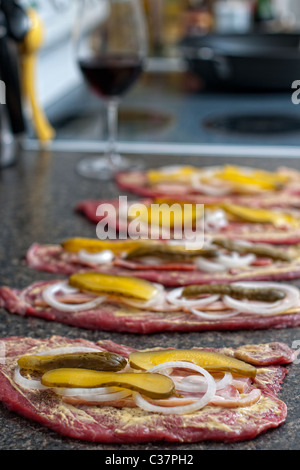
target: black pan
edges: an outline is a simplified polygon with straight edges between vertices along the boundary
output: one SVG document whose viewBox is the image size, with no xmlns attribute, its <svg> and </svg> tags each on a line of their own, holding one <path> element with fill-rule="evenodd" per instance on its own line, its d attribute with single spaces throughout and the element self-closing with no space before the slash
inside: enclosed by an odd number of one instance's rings
<svg viewBox="0 0 300 470">
<path fill-rule="evenodd" d="M 179 46 L 183 56 L 187 61 L 191 70 L 203 79 L 207 88 L 226 88 L 240 90 L 273 90 L 284 91 L 291 90 L 291 86 L 294 80 L 300 80 L 300 34 L 282 34 L 255 33 L 251 34 L 210 34 L 202 36 L 187 36 L 180 42 Z"/>
</svg>

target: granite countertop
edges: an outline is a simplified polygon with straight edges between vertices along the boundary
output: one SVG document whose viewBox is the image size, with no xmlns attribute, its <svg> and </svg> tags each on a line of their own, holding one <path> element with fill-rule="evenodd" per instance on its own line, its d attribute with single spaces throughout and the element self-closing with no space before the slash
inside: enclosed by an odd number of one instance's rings
<svg viewBox="0 0 300 470">
<path fill-rule="evenodd" d="M 36 272 L 27 267 L 24 261 L 24 255 L 32 242 L 47 243 L 58 243 L 65 238 L 75 236 L 96 237 L 95 226 L 74 211 L 75 204 L 84 199 L 117 197 L 120 193 L 113 182 L 101 182 L 82 178 L 76 174 L 76 164 L 84 155 L 69 153 L 54 153 L 50 151 L 30 152 L 20 152 L 17 164 L 0 172 L 0 215 L 2 223 L 0 237 L 1 285 L 23 288 L 30 283 L 38 280 L 58 278 L 52 274 Z M 145 449 L 155 451 L 159 449 L 178 450 L 192 449 L 243 450 L 299 449 L 300 417 L 300 409 L 298 405 L 300 396 L 299 375 L 299 366 L 294 364 L 289 371 L 279 396 L 288 405 L 288 416 L 285 424 L 275 430 L 271 430 L 251 441 L 233 444 L 214 443 L 184 444 L 168 444 L 162 443 L 139 445 L 105 445 L 83 442 L 63 437 L 50 430 L 15 414 L 0 404 L 0 450 L 35 450 L 39 449 L 56 450 L 91 450 L 95 449 L 130 450 Z M 53 335 L 60 335 L 72 338 L 80 337 L 94 341 L 108 339 L 139 348 L 162 347 L 188 348 L 193 346 L 214 347 L 228 346 L 237 347 L 243 344 L 279 341 L 287 343 L 291 348 L 293 341 L 300 340 L 300 328 L 278 330 L 229 332 L 177 333 L 144 335 L 124 334 L 85 330 L 39 319 L 17 316 L 0 309 L 0 337 L 13 336 L 31 336 L 37 338 L 44 338 Z M 182 163 L 204 165 L 222 164 L 226 161 L 222 158 L 200 157 L 171 157 L 149 156 L 144 158 L 144 165 L 153 167 L 161 165 Z M 271 169 L 275 168 L 283 162 L 275 158 L 253 160 L 245 157 L 241 163 Z M 300 160 L 286 159 L 283 164 L 300 169 Z M 238 163 L 235 158 L 225 162 Z"/>
</svg>

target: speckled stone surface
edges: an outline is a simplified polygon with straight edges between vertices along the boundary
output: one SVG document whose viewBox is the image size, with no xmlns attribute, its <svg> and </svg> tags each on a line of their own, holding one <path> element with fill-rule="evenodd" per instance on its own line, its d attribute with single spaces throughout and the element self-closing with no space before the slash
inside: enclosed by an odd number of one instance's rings
<svg viewBox="0 0 300 470">
<path fill-rule="evenodd" d="M 86 198 L 104 198 L 115 197 L 121 194 L 113 182 L 102 182 L 82 178 L 76 174 L 76 164 L 84 155 L 65 153 L 44 152 L 27 152 L 20 154 L 16 166 L 0 171 L 0 209 L 1 231 L 0 255 L 1 275 L 0 284 L 21 288 L 37 280 L 55 278 L 52 274 L 36 272 L 28 268 L 24 262 L 24 256 L 28 248 L 33 242 L 46 243 L 58 243 L 65 238 L 75 236 L 96 237 L 95 226 L 74 211 L 75 204 Z M 279 396 L 288 405 L 288 415 L 286 423 L 277 429 L 268 431 L 252 441 L 233 444 L 214 443 L 184 444 L 170 444 L 160 443 L 141 445 L 106 446 L 69 439 L 11 412 L 0 404 L 0 449 L 5 450 L 71 450 L 79 449 L 88 450 L 97 449 L 128 450 L 145 449 L 155 451 L 159 449 L 176 450 L 196 449 L 225 450 L 255 450 L 300 449 L 300 365 L 288 366 L 289 371 Z M 55 334 L 73 338 L 81 337 L 91 340 L 108 339 L 139 348 L 159 347 L 190 347 L 200 345 L 204 347 L 239 346 L 243 344 L 282 341 L 292 347 L 293 341 L 300 340 L 300 328 L 280 330 L 267 330 L 231 332 L 178 333 L 145 335 L 121 334 L 97 331 L 90 331 L 33 318 L 26 318 L 10 314 L 0 308 L 0 337 L 13 336 L 30 336 L 38 338 L 45 338 Z M 200 165 L 212 165 L 225 163 L 222 158 L 149 157 L 144 157 L 145 166 L 155 167 L 168 164 L 189 163 Z M 244 158 L 238 162 L 250 166 L 273 169 L 282 164 L 300 169 L 300 160 L 258 159 Z M 237 158 L 233 159 L 226 162 L 237 163 Z"/>
</svg>

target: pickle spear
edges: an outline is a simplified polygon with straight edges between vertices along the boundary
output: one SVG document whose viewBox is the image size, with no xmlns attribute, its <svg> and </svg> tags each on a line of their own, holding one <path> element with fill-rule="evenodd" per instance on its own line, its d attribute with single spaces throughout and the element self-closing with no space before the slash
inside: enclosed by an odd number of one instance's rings
<svg viewBox="0 0 300 470">
<path fill-rule="evenodd" d="M 129 355 L 129 363 L 132 368 L 143 370 L 147 370 L 161 363 L 172 361 L 184 361 L 191 362 L 203 368 L 212 373 L 223 372 L 229 372 L 238 375 L 250 377 L 255 377 L 257 368 L 241 360 L 218 353 L 212 351 L 180 349 L 175 349 L 173 350 L 165 350 L 145 352 L 134 352 Z"/>
<path fill-rule="evenodd" d="M 193 285 L 185 287 L 182 293 L 182 297 L 197 297 L 204 294 L 214 294 L 227 295 L 234 298 L 239 299 L 243 299 L 260 301 L 267 302 L 275 302 L 284 298 L 285 298 L 285 292 L 279 289 L 273 288 L 247 288 L 230 284 L 214 284 L 210 285 Z"/>
<path fill-rule="evenodd" d="M 70 276 L 69 281 L 70 285 L 84 291 L 96 293 L 100 295 L 103 294 L 110 294 L 147 301 L 157 294 L 158 290 L 153 284 L 147 281 L 133 277 L 117 276 L 94 272 L 87 272 L 83 273 L 77 273 Z"/>
<path fill-rule="evenodd" d="M 40 372 L 44 373 L 49 370 L 61 368 L 76 368 L 89 369 L 101 371 L 120 371 L 126 366 L 127 362 L 125 358 L 118 354 L 107 352 L 83 352 L 77 353 L 71 353 L 56 355 L 49 355 L 45 356 L 35 355 L 29 355 L 23 356 L 17 361 L 21 369 Z"/>
<path fill-rule="evenodd" d="M 245 254 L 252 253 L 260 257 L 265 257 L 270 258 L 274 260 L 287 261 L 291 261 L 291 257 L 288 253 L 281 250 L 268 245 L 260 244 L 243 244 L 233 241 L 235 240 L 223 239 L 215 239 L 212 243 L 223 248 L 231 252 L 237 252 L 241 254 Z"/>
<path fill-rule="evenodd" d="M 209 258 L 212 258 L 216 256 L 218 252 L 218 250 L 214 248 L 205 248 L 197 250 L 188 250 L 184 247 L 166 245 L 147 246 L 141 247 L 134 249 L 127 254 L 125 258 L 128 259 L 133 259 L 142 257 L 147 256 L 153 256 L 161 258 L 169 258 L 182 261 L 191 259 L 198 256 Z"/>
<path fill-rule="evenodd" d="M 174 382 L 168 377 L 162 374 L 142 373 L 131 372 L 127 373 L 101 372 L 92 370 L 82 369 L 62 368 L 49 371 L 44 374 L 41 379 L 41 383 L 46 386 L 51 387 L 84 388 L 94 388 L 111 386 L 133 390 L 151 398 L 167 398 L 173 395 L 175 390 Z"/>
</svg>

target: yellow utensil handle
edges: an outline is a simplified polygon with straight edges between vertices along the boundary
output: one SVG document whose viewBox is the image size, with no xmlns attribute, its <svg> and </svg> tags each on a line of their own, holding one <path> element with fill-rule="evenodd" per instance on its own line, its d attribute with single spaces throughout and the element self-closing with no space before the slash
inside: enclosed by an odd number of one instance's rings
<svg viewBox="0 0 300 470">
<path fill-rule="evenodd" d="M 55 132 L 53 128 L 50 124 L 43 111 L 40 106 L 36 97 L 35 88 L 35 81 L 34 77 L 35 73 L 36 56 L 32 53 L 28 54 L 24 53 L 23 56 L 22 66 L 23 86 L 23 91 L 25 96 L 28 100 L 31 106 L 32 110 L 33 123 L 37 137 L 43 144 L 50 141 L 55 137 Z"/>
</svg>

